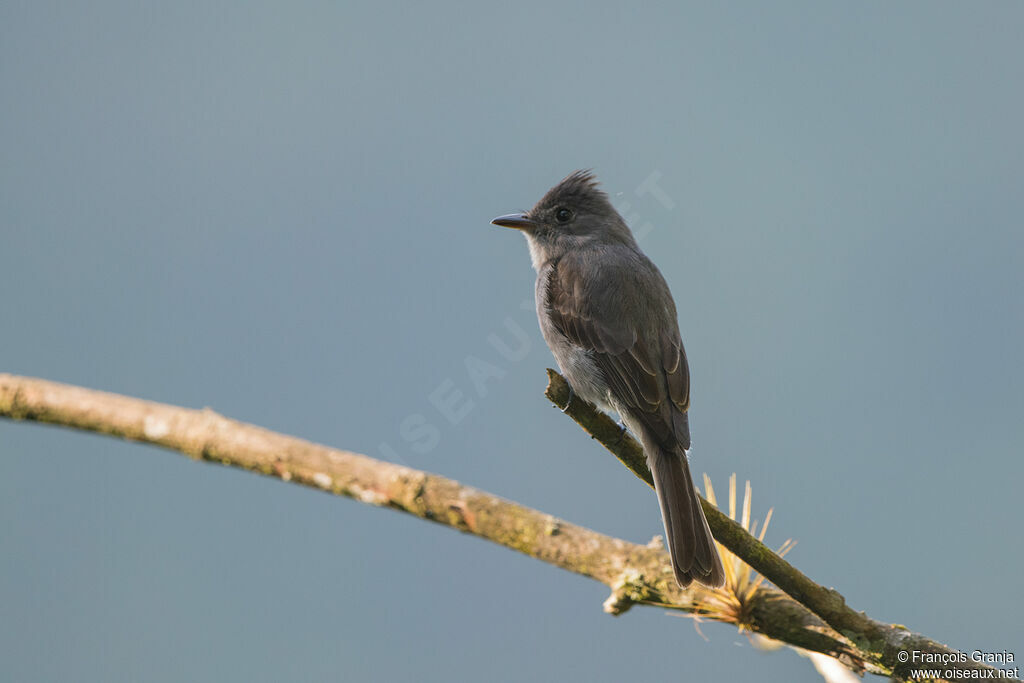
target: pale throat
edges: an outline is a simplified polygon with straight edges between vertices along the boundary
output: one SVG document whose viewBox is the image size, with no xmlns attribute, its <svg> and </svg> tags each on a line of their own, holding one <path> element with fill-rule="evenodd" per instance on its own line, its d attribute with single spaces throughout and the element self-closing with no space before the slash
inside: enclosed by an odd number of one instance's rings
<svg viewBox="0 0 1024 683">
<path fill-rule="evenodd" d="M 532 236 L 528 233 L 524 232 L 524 236 L 528 244 L 529 251 L 532 265 L 535 271 L 539 271 L 544 262 L 544 256 L 542 248 Z"/>
</svg>

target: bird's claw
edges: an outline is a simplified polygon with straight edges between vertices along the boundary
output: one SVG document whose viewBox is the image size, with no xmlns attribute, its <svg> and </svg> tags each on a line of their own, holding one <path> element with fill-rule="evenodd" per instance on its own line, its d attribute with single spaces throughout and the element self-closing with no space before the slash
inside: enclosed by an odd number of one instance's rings
<svg viewBox="0 0 1024 683">
<path fill-rule="evenodd" d="M 572 402 L 574 395 L 574 393 L 571 385 L 569 385 L 569 396 L 565 406 L 560 409 L 563 414 L 567 412 Z"/>
</svg>

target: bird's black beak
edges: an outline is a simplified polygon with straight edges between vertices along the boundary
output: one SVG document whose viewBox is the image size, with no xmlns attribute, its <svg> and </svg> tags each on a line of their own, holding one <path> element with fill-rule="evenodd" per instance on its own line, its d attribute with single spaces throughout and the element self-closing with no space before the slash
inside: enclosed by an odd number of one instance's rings
<svg viewBox="0 0 1024 683">
<path fill-rule="evenodd" d="M 534 227 L 537 224 L 524 213 L 503 215 L 493 219 L 491 223 L 495 225 L 522 230 Z"/>
</svg>

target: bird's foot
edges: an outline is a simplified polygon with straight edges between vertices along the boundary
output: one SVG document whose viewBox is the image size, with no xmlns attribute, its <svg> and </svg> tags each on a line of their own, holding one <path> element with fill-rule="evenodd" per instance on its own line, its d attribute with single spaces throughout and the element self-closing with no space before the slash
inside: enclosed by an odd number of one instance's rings
<svg viewBox="0 0 1024 683">
<path fill-rule="evenodd" d="M 574 392 L 570 383 L 569 388 L 569 396 L 565 406 L 560 409 L 563 414 L 567 412 L 572 402 L 574 396 Z"/>
<path fill-rule="evenodd" d="M 617 424 L 620 429 L 620 433 L 618 437 L 618 441 L 620 444 L 625 437 L 628 430 L 624 422 L 620 419 Z"/>
</svg>

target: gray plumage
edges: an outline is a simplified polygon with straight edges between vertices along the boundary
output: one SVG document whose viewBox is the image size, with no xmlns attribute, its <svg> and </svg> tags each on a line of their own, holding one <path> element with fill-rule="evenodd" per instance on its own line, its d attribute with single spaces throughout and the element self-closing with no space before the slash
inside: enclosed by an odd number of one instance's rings
<svg viewBox="0 0 1024 683">
<path fill-rule="evenodd" d="M 575 394 L 600 408 L 617 412 L 630 432 L 640 440 L 653 476 L 665 527 L 668 549 L 677 582 L 685 587 L 694 580 L 712 587 L 724 585 L 724 571 L 686 464 L 690 440 L 687 412 L 689 405 L 689 370 L 679 333 L 674 301 L 661 273 L 640 250 L 628 226 L 588 172 L 576 171 L 555 186 L 529 212 L 498 217 L 493 223 L 522 230 L 526 236 L 537 277 L 535 293 L 540 330 Z"/>
</svg>

